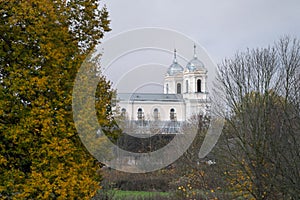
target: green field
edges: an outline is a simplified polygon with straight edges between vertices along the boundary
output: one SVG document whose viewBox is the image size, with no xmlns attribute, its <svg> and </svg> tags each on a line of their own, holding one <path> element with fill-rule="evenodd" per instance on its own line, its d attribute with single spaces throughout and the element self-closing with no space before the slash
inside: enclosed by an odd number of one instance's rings
<svg viewBox="0 0 300 200">
<path fill-rule="evenodd" d="M 114 200 L 123 200 L 125 198 L 130 198 L 134 200 L 136 199 L 151 198 L 156 197 L 154 196 L 166 197 L 170 196 L 170 193 L 166 192 L 155 192 L 137 191 L 125 191 L 117 190 L 114 196 Z"/>
<path fill-rule="evenodd" d="M 95 199 L 101 199 L 106 198 L 104 199 L 121 200 L 141 200 L 158 199 L 167 199 L 171 197 L 172 195 L 172 193 L 166 192 L 156 192 L 138 191 L 132 191 L 114 190 L 110 190 L 103 193 L 102 194 L 103 190 L 100 194 L 99 193 Z"/>
</svg>

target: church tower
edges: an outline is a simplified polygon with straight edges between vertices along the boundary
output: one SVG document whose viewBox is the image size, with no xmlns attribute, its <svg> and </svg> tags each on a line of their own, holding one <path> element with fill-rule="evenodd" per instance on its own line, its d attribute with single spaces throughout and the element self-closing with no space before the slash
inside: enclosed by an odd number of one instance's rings
<svg viewBox="0 0 300 200">
<path fill-rule="evenodd" d="M 198 59 L 196 49 L 196 45 L 194 45 L 194 53 L 193 57 L 187 64 L 184 70 L 183 75 L 183 89 L 184 87 L 183 98 L 185 99 L 186 105 L 186 117 L 187 119 L 193 115 L 195 114 L 202 113 L 206 113 L 206 104 L 208 96 L 207 87 L 207 72 L 208 72 L 203 63 Z"/>
<path fill-rule="evenodd" d="M 174 55 L 173 62 L 168 69 L 166 75 L 165 74 L 164 87 L 164 94 L 182 94 L 183 92 L 183 85 L 182 74 L 184 70 L 184 69 L 177 61 L 176 49 L 174 49 Z"/>
<path fill-rule="evenodd" d="M 207 91 L 206 92 L 207 75 L 207 70 L 202 62 L 197 58 L 196 49 L 196 45 L 194 45 L 194 55 L 192 59 L 188 63 L 183 73 L 183 78 L 184 90 L 183 95 L 184 93 L 187 99 L 189 95 L 190 97 L 194 96 L 192 95 L 197 93 L 199 98 L 199 94 L 205 94 Z"/>
<path fill-rule="evenodd" d="M 174 51 L 174 56 L 173 61 L 166 73 L 164 81 L 164 94 L 179 94 L 183 100 L 184 104 L 184 119 L 187 120 L 191 118 L 192 116 L 200 113 L 205 114 L 207 113 L 207 109 L 209 105 L 207 86 L 207 70 L 202 62 L 198 59 L 196 49 L 196 45 L 194 45 L 194 53 L 193 57 L 187 64 L 184 69 L 177 61 L 176 48 Z"/>
</svg>

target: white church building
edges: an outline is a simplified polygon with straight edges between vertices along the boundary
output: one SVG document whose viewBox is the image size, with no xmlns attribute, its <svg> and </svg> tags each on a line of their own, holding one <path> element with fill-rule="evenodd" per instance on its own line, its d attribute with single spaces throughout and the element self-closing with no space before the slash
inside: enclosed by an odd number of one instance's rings
<svg viewBox="0 0 300 200">
<path fill-rule="evenodd" d="M 164 77 L 164 89 L 162 93 L 135 93 L 131 94 L 125 93 L 117 93 L 117 104 L 121 112 L 121 115 L 126 117 L 127 120 L 140 126 L 147 127 L 154 123 L 159 124 L 162 133 L 176 133 L 180 132 L 180 126 L 194 115 L 199 114 L 207 114 L 210 104 L 207 88 L 207 70 L 196 54 L 196 46 L 194 46 L 194 54 L 189 62 L 184 67 L 178 63 L 176 56 L 176 50 L 174 50 L 174 56 L 172 64 L 169 67 Z"/>
</svg>

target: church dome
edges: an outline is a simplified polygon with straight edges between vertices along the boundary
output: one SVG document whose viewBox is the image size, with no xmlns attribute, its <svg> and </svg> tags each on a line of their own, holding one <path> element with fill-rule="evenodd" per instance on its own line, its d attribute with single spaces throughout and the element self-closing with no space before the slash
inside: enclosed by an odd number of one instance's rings
<svg viewBox="0 0 300 200">
<path fill-rule="evenodd" d="M 184 69 L 181 65 L 176 62 L 173 62 L 169 68 L 168 69 L 167 73 L 169 76 L 173 76 L 179 73 L 182 73 Z"/>
<path fill-rule="evenodd" d="M 206 71 L 206 69 L 203 63 L 196 57 L 195 57 L 190 61 L 189 61 L 186 67 L 189 71 L 193 72 L 194 71 Z"/>
<path fill-rule="evenodd" d="M 186 67 L 189 72 L 200 71 L 207 71 L 203 63 L 197 58 L 196 51 L 196 45 L 194 45 L 194 56 L 192 60 L 190 60 L 186 66 Z"/>
<path fill-rule="evenodd" d="M 178 64 L 176 57 L 176 48 L 174 51 L 174 58 L 173 62 L 170 66 L 167 71 L 167 73 L 169 76 L 173 76 L 177 74 L 181 73 L 185 70 L 184 69 L 180 64 Z"/>
</svg>

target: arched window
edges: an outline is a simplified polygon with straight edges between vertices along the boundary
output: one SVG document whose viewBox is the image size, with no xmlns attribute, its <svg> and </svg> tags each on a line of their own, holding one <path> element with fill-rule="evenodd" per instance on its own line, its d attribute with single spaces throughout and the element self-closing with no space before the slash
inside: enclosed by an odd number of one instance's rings
<svg viewBox="0 0 300 200">
<path fill-rule="evenodd" d="M 139 108 L 138 111 L 137 116 L 138 114 L 138 120 L 143 120 L 143 112 L 142 108 Z"/>
<path fill-rule="evenodd" d="M 201 80 L 199 78 L 197 81 L 197 91 L 198 93 L 202 92 L 201 87 Z"/>
<path fill-rule="evenodd" d="M 169 92 L 169 86 L 170 85 L 166 84 L 166 94 L 170 93 Z"/>
<path fill-rule="evenodd" d="M 121 110 L 121 116 L 125 116 L 126 114 L 126 110 L 127 109 L 123 108 Z"/>
<path fill-rule="evenodd" d="M 179 82 L 177 85 L 177 94 L 181 94 L 181 84 Z"/>
<path fill-rule="evenodd" d="M 153 112 L 154 119 L 156 122 L 159 118 L 159 113 L 157 108 L 155 108 Z"/>
<path fill-rule="evenodd" d="M 189 89 L 188 80 L 186 80 L 186 93 L 190 92 L 187 90 Z"/>
<path fill-rule="evenodd" d="M 176 116 L 175 115 L 175 109 L 173 108 L 171 109 L 170 110 L 170 120 L 174 121 Z"/>
</svg>

